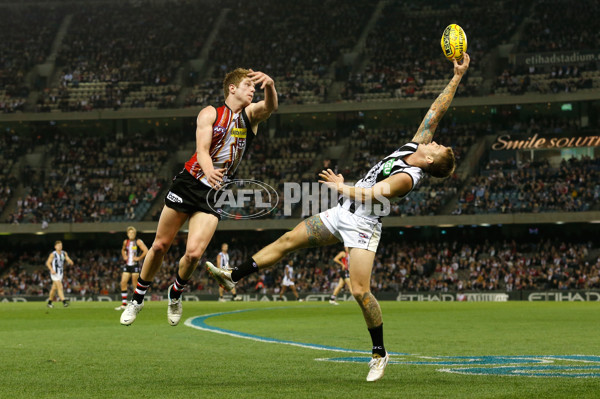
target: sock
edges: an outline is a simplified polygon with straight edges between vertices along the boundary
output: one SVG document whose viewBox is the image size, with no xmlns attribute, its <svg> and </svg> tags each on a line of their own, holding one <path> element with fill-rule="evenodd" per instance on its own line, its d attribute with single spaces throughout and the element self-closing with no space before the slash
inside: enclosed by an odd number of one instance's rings
<svg viewBox="0 0 600 399">
<path fill-rule="evenodd" d="M 382 324 L 369 330 L 371 337 L 373 345 L 372 353 L 380 356 L 385 358 L 386 352 L 385 348 L 383 344 L 383 322 Z"/>
<path fill-rule="evenodd" d="M 335 295 L 331 295 L 330 300 L 335 301 L 336 300 L 336 296 Z"/>
<path fill-rule="evenodd" d="M 134 300 L 139 304 L 143 303 L 145 294 L 149 287 L 151 283 L 151 282 L 146 281 L 141 278 L 138 278 L 138 282 L 133 294 L 132 300 Z"/>
<path fill-rule="evenodd" d="M 251 258 L 238 267 L 234 267 L 231 276 L 232 280 L 235 282 L 239 281 L 242 278 L 258 271 L 258 266 L 254 260 Z"/>
<path fill-rule="evenodd" d="M 52 300 L 48 300 L 48 304 L 52 304 Z"/>
<path fill-rule="evenodd" d="M 126 289 L 125 291 L 121 291 L 122 303 L 123 306 L 126 306 L 127 304 L 127 300 L 128 292 Z"/>
<path fill-rule="evenodd" d="M 180 278 L 178 274 L 176 274 L 176 279 L 172 287 L 171 293 L 170 294 L 170 298 L 173 299 L 179 299 L 185 287 L 189 280 L 184 280 Z"/>
</svg>

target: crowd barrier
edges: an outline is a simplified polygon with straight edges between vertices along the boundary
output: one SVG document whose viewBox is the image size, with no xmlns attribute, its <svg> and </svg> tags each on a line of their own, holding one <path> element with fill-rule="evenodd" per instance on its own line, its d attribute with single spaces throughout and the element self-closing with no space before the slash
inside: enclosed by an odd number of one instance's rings
<svg viewBox="0 0 600 399">
<path fill-rule="evenodd" d="M 383 292 L 374 294 L 378 300 L 389 301 L 424 302 L 451 302 L 455 301 L 468 302 L 544 301 L 559 302 L 576 302 L 600 301 L 600 290 L 565 290 L 561 291 L 524 291 L 502 292 L 495 291 L 483 292 Z M 295 300 L 292 294 L 286 295 L 280 300 L 278 294 L 249 293 L 251 294 L 239 294 L 241 301 L 250 302 L 256 301 L 260 302 L 291 301 Z M 86 296 L 64 295 L 70 302 L 121 302 L 120 293 L 111 295 L 90 295 Z M 46 301 L 48 296 L 11 295 L 13 296 L 0 296 L 0 303 L 15 302 L 27 302 Z M 211 293 L 186 293 L 182 295 L 183 301 L 214 301 L 218 299 L 218 295 Z M 329 301 L 331 293 L 300 293 L 300 299 L 307 302 L 318 302 Z M 147 297 L 146 300 L 155 301 L 167 300 L 166 292 L 164 293 L 155 293 Z M 354 301 L 354 297 L 347 293 L 337 297 L 337 301 Z M 232 300 L 232 295 L 224 295 L 225 300 Z"/>
</svg>

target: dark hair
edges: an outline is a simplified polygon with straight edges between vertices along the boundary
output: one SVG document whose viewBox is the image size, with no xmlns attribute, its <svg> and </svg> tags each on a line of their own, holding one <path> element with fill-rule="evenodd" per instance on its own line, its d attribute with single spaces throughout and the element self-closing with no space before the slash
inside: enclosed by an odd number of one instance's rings
<svg viewBox="0 0 600 399">
<path fill-rule="evenodd" d="M 444 153 L 437 159 L 434 159 L 434 162 L 428 165 L 428 167 L 424 170 L 432 176 L 438 178 L 446 178 L 450 176 L 454 171 L 456 166 L 455 156 L 452 148 L 448 147 Z"/>
</svg>

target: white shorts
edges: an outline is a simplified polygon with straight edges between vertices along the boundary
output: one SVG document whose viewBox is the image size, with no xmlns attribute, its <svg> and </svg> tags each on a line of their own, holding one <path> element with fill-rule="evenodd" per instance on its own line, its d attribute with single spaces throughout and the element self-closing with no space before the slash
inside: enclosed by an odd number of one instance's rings
<svg viewBox="0 0 600 399">
<path fill-rule="evenodd" d="M 64 275 L 56 273 L 55 274 L 51 274 L 51 280 L 54 281 L 62 281 Z"/>
<path fill-rule="evenodd" d="M 324 224 L 334 236 L 344 243 L 345 247 L 364 249 L 374 252 L 376 252 L 381 237 L 382 223 L 378 221 L 356 215 L 338 205 L 319 214 L 320 217 Z"/>
<path fill-rule="evenodd" d="M 295 284 L 293 281 L 286 277 L 285 276 L 282 282 L 282 285 L 287 287 L 292 286 L 296 285 Z"/>
</svg>

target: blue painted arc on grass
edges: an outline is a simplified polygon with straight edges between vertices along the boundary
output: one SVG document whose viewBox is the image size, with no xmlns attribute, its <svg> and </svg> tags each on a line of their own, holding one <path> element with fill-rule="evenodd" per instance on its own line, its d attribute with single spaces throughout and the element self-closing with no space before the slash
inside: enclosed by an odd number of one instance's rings
<svg viewBox="0 0 600 399">
<path fill-rule="evenodd" d="M 338 352 L 349 353 L 366 354 L 371 355 L 371 351 L 358 350 L 317 344 L 305 343 L 260 336 L 221 328 L 212 326 L 206 323 L 208 319 L 220 316 L 246 312 L 260 310 L 278 310 L 284 308 L 278 307 L 277 308 L 249 309 L 226 312 L 217 313 L 193 317 L 185 321 L 185 325 L 197 329 L 230 336 L 262 342 L 288 345 L 318 350 Z M 408 355 L 405 353 L 400 353 L 390 352 L 390 354 L 397 355 Z"/>
<path fill-rule="evenodd" d="M 600 356 L 588 355 L 552 355 L 530 356 L 523 355 L 513 356 L 426 356 L 394 352 L 388 352 L 395 357 L 390 359 L 389 364 L 431 366 L 446 366 L 436 371 L 456 374 L 537 377 L 600 378 Z M 278 310 L 290 308 L 274 307 L 272 308 L 249 309 L 215 313 L 190 318 L 185 321 L 185 325 L 200 330 L 266 343 L 287 345 L 316 350 L 369 355 L 362 357 L 317 358 L 318 361 L 363 363 L 370 362 L 372 352 L 360 350 L 271 338 L 217 327 L 207 324 L 207 320 L 213 318 L 221 316 L 260 310 Z M 574 362 L 579 364 L 554 364 L 557 362 Z M 479 367 L 464 367 L 466 366 L 481 366 Z"/>
</svg>

